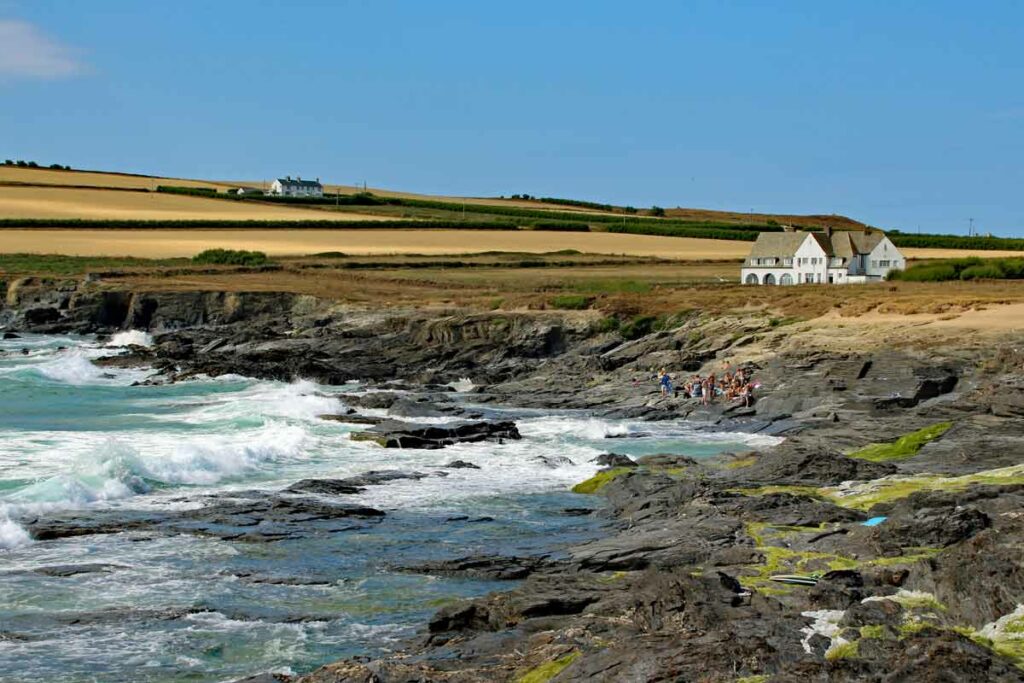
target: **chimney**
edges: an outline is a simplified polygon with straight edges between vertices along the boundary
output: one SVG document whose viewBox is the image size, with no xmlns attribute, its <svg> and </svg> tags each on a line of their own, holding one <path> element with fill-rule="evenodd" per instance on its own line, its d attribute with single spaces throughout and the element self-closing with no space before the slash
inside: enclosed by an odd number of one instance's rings
<svg viewBox="0 0 1024 683">
<path fill-rule="evenodd" d="M 290 181 L 291 179 L 290 175 L 287 175 L 286 178 L 287 181 Z"/>
<path fill-rule="evenodd" d="M 833 233 L 833 229 L 830 225 L 825 227 L 824 233 L 827 238 L 831 238 Z"/>
<path fill-rule="evenodd" d="M 795 232 L 795 228 L 791 225 L 783 225 L 783 231 L 787 233 L 790 233 Z"/>
</svg>

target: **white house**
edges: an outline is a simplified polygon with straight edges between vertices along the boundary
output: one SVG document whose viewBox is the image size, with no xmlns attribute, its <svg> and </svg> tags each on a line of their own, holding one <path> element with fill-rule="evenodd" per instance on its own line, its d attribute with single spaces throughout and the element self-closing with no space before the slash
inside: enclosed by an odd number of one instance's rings
<svg viewBox="0 0 1024 683">
<path fill-rule="evenodd" d="M 278 178 L 271 184 L 268 194 L 274 196 L 297 197 L 323 197 L 323 187 L 318 179 L 314 181 L 302 180 L 300 176 L 293 180 L 289 175 L 284 178 Z"/>
<path fill-rule="evenodd" d="M 892 270 L 905 268 L 905 258 L 883 232 L 875 230 L 807 232 L 788 229 L 784 232 L 768 232 L 760 233 L 741 269 L 741 283 L 748 284 L 781 285 L 815 283 L 844 284 L 880 281 Z"/>
</svg>

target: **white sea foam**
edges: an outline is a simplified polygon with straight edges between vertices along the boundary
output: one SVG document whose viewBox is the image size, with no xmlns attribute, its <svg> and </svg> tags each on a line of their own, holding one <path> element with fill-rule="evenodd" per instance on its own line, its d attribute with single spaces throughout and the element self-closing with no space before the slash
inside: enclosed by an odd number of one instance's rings
<svg viewBox="0 0 1024 683">
<path fill-rule="evenodd" d="M 458 381 L 451 382 L 447 385 L 455 390 L 455 391 L 464 393 L 472 391 L 475 385 L 469 377 L 459 378 Z"/>
<path fill-rule="evenodd" d="M 106 344 L 107 347 L 126 347 L 131 345 L 147 347 L 152 346 L 153 342 L 153 338 L 149 333 L 138 330 L 130 330 L 119 332 L 114 334 Z"/>
<path fill-rule="evenodd" d="M 32 541 L 27 531 L 16 523 L 5 517 L 0 517 L 0 550 L 5 550 L 19 547 L 30 544 Z"/>
<path fill-rule="evenodd" d="M 81 350 L 76 349 L 58 355 L 53 359 L 40 363 L 36 368 L 37 372 L 49 379 L 68 384 L 79 385 L 94 383 L 103 378 L 104 370 L 93 364 L 87 354 Z"/>
</svg>

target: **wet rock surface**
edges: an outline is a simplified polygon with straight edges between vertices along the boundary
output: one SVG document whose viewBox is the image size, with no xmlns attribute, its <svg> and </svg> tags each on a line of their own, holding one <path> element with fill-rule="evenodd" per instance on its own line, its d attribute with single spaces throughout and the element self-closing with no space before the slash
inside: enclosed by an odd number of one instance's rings
<svg viewBox="0 0 1024 683">
<path fill-rule="evenodd" d="M 484 553 L 409 565 L 403 571 L 515 580 L 510 590 L 444 607 L 392 656 L 342 660 L 297 678 L 305 683 L 520 680 L 603 681 L 1023 681 L 1021 648 L 994 626 L 1024 602 L 1024 390 L 1017 338 L 954 349 L 794 350 L 742 358 L 756 338 L 773 333 L 764 318 L 693 314 L 671 329 L 630 341 L 596 329 L 593 320 L 567 313 L 338 312 L 291 295 L 209 293 L 100 295 L 81 292 L 76 282 L 23 283 L 13 319 L 18 330 L 91 332 L 133 327 L 156 333 L 153 349 L 133 349 L 110 364 L 149 362 L 162 382 L 232 373 L 281 380 L 303 377 L 330 385 L 359 380 L 373 391 L 344 396 L 333 420 L 370 423 L 362 437 L 389 447 L 439 448 L 464 440 L 516 439 L 516 425 L 487 417 L 488 405 L 563 410 L 643 421 L 678 420 L 698 429 L 787 436 L 781 447 L 708 459 L 662 454 L 627 460 L 609 453 L 599 463 L 610 473 L 602 489 L 608 533 L 597 540 L 567 549 L 564 559 L 495 557 Z M 86 520 L 59 514 L 25 523 L 36 539 L 103 533 L 190 533 L 260 543 L 372 524 L 384 512 L 344 501 L 367 488 L 427 474 L 371 472 L 359 477 L 300 481 L 276 495 L 210 499 L 201 509 L 170 513 L 101 514 Z M 659 395 L 650 368 L 668 366 L 678 374 L 717 372 L 736 359 L 759 383 L 752 407 Z M 947 421 L 952 428 L 917 449 L 867 460 L 855 451 Z M 456 400 L 442 386 L 468 376 L 476 384 L 470 400 Z M 53 567 L 54 579 L 104 569 Z M 389 411 L 389 418 L 359 415 L 359 410 Z"/>
</svg>

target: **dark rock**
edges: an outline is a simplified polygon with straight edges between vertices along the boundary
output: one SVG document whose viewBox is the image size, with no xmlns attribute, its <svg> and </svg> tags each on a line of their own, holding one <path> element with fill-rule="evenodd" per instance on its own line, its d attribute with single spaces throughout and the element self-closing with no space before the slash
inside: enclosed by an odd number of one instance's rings
<svg viewBox="0 0 1024 683">
<path fill-rule="evenodd" d="M 89 573 L 104 573 L 119 569 L 124 569 L 129 568 L 123 565 L 119 565 L 103 563 L 96 563 L 94 564 L 78 564 L 45 566 L 33 570 L 34 573 L 54 577 L 69 577 Z"/>
<path fill-rule="evenodd" d="M 554 456 L 543 455 L 539 456 L 536 456 L 531 460 L 549 468 L 556 468 L 564 466 L 570 466 L 574 465 L 573 461 L 569 458 L 565 456 Z"/>
<path fill-rule="evenodd" d="M 607 453 L 598 456 L 590 461 L 590 462 L 603 467 L 638 467 L 637 463 L 628 456 L 614 453 Z"/>
<path fill-rule="evenodd" d="M 490 580 L 520 580 L 541 568 L 551 565 L 546 557 L 520 557 L 486 556 L 481 555 L 449 560 L 427 562 L 402 569 L 409 572 Z"/>
<path fill-rule="evenodd" d="M 440 425 L 424 425 L 388 420 L 367 431 L 352 433 L 351 439 L 361 441 L 371 441 L 387 448 L 436 449 L 459 443 L 471 443 L 485 441 L 494 441 L 500 443 L 506 439 L 520 439 L 521 436 L 513 421 L 494 421 L 462 422 Z"/>
<path fill-rule="evenodd" d="M 360 493 L 366 490 L 364 487 L 351 484 L 344 480 L 316 479 L 304 479 L 289 486 L 284 490 L 295 493 L 313 493 L 329 495 L 348 495 Z"/>
<path fill-rule="evenodd" d="M 20 339 L 21 336 L 13 332 L 4 332 L 1 339 L 5 340 Z"/>
<path fill-rule="evenodd" d="M 443 466 L 443 467 L 451 469 L 481 469 L 479 466 L 467 461 L 459 460 L 455 460 Z"/>
<path fill-rule="evenodd" d="M 721 473 L 721 478 L 755 485 L 762 484 L 811 485 L 818 486 L 835 485 L 846 481 L 875 479 L 895 473 L 897 469 L 892 464 L 871 462 L 846 457 L 818 443 L 802 443 L 790 441 L 762 455 L 750 466 Z"/>
</svg>

